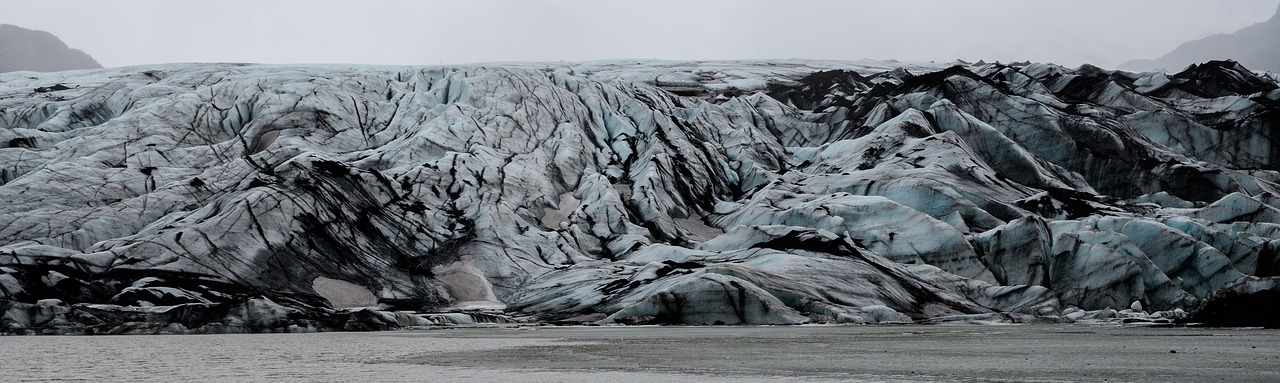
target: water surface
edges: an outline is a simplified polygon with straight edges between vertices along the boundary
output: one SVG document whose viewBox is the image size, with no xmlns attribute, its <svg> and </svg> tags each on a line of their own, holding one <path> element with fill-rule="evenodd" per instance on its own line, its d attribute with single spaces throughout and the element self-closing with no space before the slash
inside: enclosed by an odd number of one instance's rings
<svg viewBox="0 0 1280 383">
<path fill-rule="evenodd" d="M 416 382 L 438 381 L 487 382 L 496 380 L 562 382 L 597 381 L 625 382 L 858 381 L 881 382 L 1082 382 L 1109 381 L 1154 382 L 1183 381 L 1280 382 L 1280 330 L 1162 328 L 1092 325 L 1034 326 L 937 326 L 639 327 L 456 328 L 452 329 L 365 333 L 156 336 L 37 336 L 0 338 L 5 381 L 130 381 L 309 382 L 354 381 Z"/>
</svg>

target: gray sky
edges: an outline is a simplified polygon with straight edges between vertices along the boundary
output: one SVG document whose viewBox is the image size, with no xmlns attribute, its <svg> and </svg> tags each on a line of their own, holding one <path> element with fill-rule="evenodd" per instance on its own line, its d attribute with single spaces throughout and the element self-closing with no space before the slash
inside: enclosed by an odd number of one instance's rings
<svg viewBox="0 0 1280 383">
<path fill-rule="evenodd" d="M 1086 62 L 1109 68 L 1129 59 L 1159 57 L 1183 42 L 1265 21 L 1275 14 L 1280 0 L 1087 0 L 1065 1 L 1016 0 L 802 0 L 782 1 L 744 0 L 449 0 L 227 0 L 209 1 L 151 0 L 3 0 L 0 22 L 52 32 L 73 48 L 84 50 L 105 66 L 176 62 L 443 64 L 502 61 L 575 61 L 623 58 L 714 59 L 810 58 L 815 59 L 984 60 L 1053 62 L 1073 66 Z"/>
</svg>

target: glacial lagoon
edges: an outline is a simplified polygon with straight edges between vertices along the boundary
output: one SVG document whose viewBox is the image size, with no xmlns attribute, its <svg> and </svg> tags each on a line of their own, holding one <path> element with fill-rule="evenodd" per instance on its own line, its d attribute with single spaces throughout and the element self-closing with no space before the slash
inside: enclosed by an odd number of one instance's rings
<svg viewBox="0 0 1280 383">
<path fill-rule="evenodd" d="M 858 381 L 865 382 L 1271 382 L 1280 381 L 1280 331 L 1257 329 L 1190 328 L 1092 324 L 1085 325 L 784 326 L 736 326 L 692 327 L 672 326 L 452 328 L 365 333 L 137 336 L 50 336 L 0 337 L 0 353 L 6 361 L 3 374 L 7 382 L 59 381 L 312 382 L 362 381 L 375 382 L 587 382 L 591 381 L 628 382 Z"/>
</svg>

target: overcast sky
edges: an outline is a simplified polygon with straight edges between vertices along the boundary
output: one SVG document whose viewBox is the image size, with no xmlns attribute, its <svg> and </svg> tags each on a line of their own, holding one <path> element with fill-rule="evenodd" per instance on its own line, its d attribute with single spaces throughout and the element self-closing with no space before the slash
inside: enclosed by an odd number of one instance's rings
<svg viewBox="0 0 1280 383">
<path fill-rule="evenodd" d="M 1268 19 L 1275 14 L 1280 0 L 1087 0 L 1065 1 L 1017 0 L 788 0 L 618 0 L 358 0 L 228 0 L 206 1 L 154 0 L 2 0 L 0 22 L 52 32 L 73 48 L 82 49 L 105 66 L 179 62 L 442 64 L 503 61 L 575 61 L 622 58 L 713 59 L 811 58 L 816 59 L 893 59 L 919 61 L 984 60 L 1053 62 L 1073 66 L 1086 62 L 1109 68 L 1129 59 L 1158 57 L 1186 41 L 1236 30 Z"/>
</svg>

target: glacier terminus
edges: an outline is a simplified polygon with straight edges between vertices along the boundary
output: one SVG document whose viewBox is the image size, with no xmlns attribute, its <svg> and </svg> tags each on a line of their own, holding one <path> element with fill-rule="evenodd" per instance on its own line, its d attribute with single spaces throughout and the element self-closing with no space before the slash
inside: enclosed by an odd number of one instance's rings
<svg viewBox="0 0 1280 383">
<path fill-rule="evenodd" d="M 367 330 L 490 322 L 610 324 L 739 324 L 1131 321 L 1200 323 L 1223 326 L 1280 326 L 1280 137 L 1280 86 L 1275 75 L 1228 61 L 1206 62 L 1176 73 L 1140 73 L 1039 64 L 778 60 L 770 61 L 622 61 L 421 66 L 174 64 L 43 73 L 13 71 L 0 76 L 0 334 L 143 334 Z"/>
</svg>

